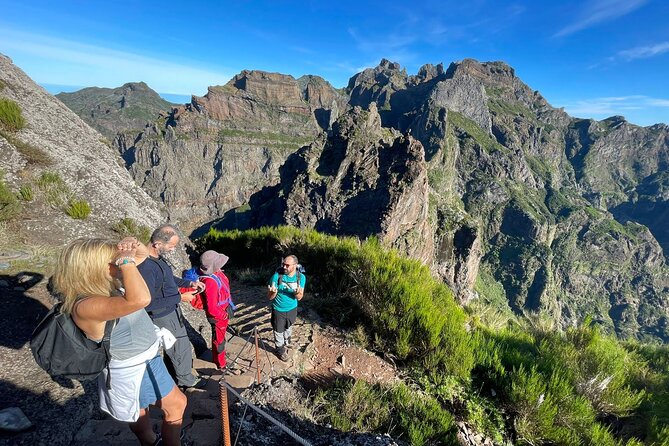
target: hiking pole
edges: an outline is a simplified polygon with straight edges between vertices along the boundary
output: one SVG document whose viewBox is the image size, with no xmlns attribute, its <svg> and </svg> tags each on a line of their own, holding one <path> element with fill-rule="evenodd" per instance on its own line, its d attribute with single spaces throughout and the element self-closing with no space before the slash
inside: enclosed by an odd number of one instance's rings
<svg viewBox="0 0 669 446">
<path fill-rule="evenodd" d="M 259 350 L 258 333 L 257 326 L 254 327 L 255 341 L 255 356 L 256 360 L 257 378 L 257 384 L 260 385 L 261 379 L 261 375 L 259 357 Z"/>
<path fill-rule="evenodd" d="M 231 446 L 230 427 L 229 421 L 228 404 L 227 391 L 225 383 L 225 376 L 223 376 L 219 382 L 221 410 L 222 431 L 223 437 L 223 446 Z"/>
</svg>

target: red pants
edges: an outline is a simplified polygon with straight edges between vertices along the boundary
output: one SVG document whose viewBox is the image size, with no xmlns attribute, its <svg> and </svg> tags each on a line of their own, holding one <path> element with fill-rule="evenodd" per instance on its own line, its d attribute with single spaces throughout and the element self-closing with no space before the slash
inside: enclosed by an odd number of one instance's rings
<svg viewBox="0 0 669 446">
<path fill-rule="evenodd" d="M 226 319 L 209 319 L 212 330 L 212 355 L 214 364 L 220 368 L 224 368 L 226 365 L 226 357 L 225 348 L 226 340 L 225 336 L 229 320 L 227 317 Z"/>
</svg>

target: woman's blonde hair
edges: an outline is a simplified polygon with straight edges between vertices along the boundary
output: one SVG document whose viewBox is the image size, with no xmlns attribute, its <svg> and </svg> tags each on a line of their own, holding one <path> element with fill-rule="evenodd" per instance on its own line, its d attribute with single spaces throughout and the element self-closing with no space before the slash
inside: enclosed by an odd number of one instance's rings
<svg viewBox="0 0 669 446">
<path fill-rule="evenodd" d="M 114 280 L 109 273 L 109 265 L 114 259 L 117 253 L 116 243 L 108 239 L 94 238 L 88 239 L 82 238 L 73 241 L 64 248 L 59 257 L 53 278 L 53 286 L 55 291 L 63 296 L 62 312 L 70 314 L 77 300 L 90 296 L 110 296 L 115 287 Z"/>
</svg>

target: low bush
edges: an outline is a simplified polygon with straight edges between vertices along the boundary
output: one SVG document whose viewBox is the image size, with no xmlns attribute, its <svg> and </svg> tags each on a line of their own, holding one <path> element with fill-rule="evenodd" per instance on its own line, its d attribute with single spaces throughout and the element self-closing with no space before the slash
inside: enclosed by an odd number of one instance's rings
<svg viewBox="0 0 669 446">
<path fill-rule="evenodd" d="M 451 445 L 455 443 L 455 427 L 452 415 L 440 405 L 437 400 L 403 384 L 390 386 L 372 385 L 363 381 L 347 382 L 340 381 L 330 388 L 319 392 L 315 398 L 315 405 L 322 408 L 321 421 L 326 422 L 338 429 L 346 431 L 389 433 L 391 436 L 405 438 L 410 444 L 418 446 L 433 444 Z"/>
<path fill-rule="evenodd" d="M 130 236 L 135 237 L 144 244 L 149 244 L 151 233 L 151 229 L 144 225 L 137 223 L 133 218 L 125 217 L 120 220 L 113 225 L 112 225 L 111 229 L 122 237 Z"/>
<path fill-rule="evenodd" d="M 4 173 L 0 170 L 0 221 L 7 221 L 12 220 L 20 214 L 21 210 L 21 206 L 15 193 L 11 191 L 11 190 L 4 180 Z"/>
<path fill-rule="evenodd" d="M 34 193 L 33 189 L 31 185 L 22 185 L 19 189 L 19 197 L 24 201 L 32 201 L 34 198 Z"/>
<path fill-rule="evenodd" d="M 515 434 L 522 444 L 560 444 L 569 445 L 592 444 L 620 444 L 602 420 L 626 416 L 639 407 L 646 397 L 646 392 L 634 383 L 638 374 L 645 374 L 646 364 L 639 355 L 627 351 L 614 339 L 602 335 L 598 328 L 587 325 L 570 329 L 566 333 L 552 332 L 541 329 L 530 331 L 519 326 L 493 332 L 482 328 L 475 334 L 476 356 L 473 385 L 486 390 L 493 389 L 498 396 L 497 404 L 507 406 L 512 415 Z"/>
<path fill-rule="evenodd" d="M 66 214 L 75 219 L 80 219 L 82 220 L 88 218 L 91 212 L 90 204 L 87 201 L 79 199 L 71 199 L 68 203 L 65 209 Z"/>
<path fill-rule="evenodd" d="M 0 126 L 8 131 L 13 132 L 17 131 L 25 127 L 26 123 L 19 106 L 17 103 L 9 99 L 4 98 L 0 98 Z"/>
<path fill-rule="evenodd" d="M 59 174 L 55 172 L 45 171 L 41 175 L 36 182 L 39 189 L 43 192 L 47 203 L 54 208 L 65 208 L 73 197 L 70 189 Z"/>
</svg>

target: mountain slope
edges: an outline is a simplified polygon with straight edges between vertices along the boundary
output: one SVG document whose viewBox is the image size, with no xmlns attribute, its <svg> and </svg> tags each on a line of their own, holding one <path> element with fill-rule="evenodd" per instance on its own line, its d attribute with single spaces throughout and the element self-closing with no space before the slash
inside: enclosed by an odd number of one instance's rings
<svg viewBox="0 0 669 446">
<path fill-rule="evenodd" d="M 163 99 L 143 82 L 127 83 L 120 87 L 115 89 L 92 87 L 69 93 L 60 93 L 55 96 L 83 119 L 87 123 L 112 141 L 118 132 L 132 130 L 141 131 L 147 124 L 156 120 L 161 113 L 166 115 L 175 105 Z"/>
<path fill-rule="evenodd" d="M 117 153 L 105 142 L 103 137 L 58 100 L 36 84 L 7 57 L 0 55 L 0 98 L 17 104 L 25 121 L 25 127 L 16 131 L 9 131 L 5 127 L 0 135 L 0 145 L 3 155 L 0 159 L 0 167 L 5 173 L 5 181 L 14 193 L 22 188 L 25 193 L 21 211 L 13 221 L 28 240 L 34 239 L 46 244 L 59 244 L 79 236 L 112 235 L 111 226 L 127 216 L 138 224 L 152 226 L 160 221 L 161 215 L 158 204 L 134 183 Z M 65 212 L 72 200 L 87 202 L 91 213 L 85 218 L 73 218 Z"/>
</svg>

